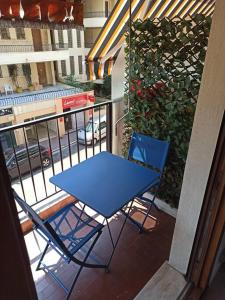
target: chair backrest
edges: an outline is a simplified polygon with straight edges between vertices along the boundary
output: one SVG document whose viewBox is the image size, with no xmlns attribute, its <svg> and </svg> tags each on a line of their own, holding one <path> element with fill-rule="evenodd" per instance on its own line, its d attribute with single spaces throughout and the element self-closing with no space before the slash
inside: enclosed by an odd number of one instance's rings
<svg viewBox="0 0 225 300">
<path fill-rule="evenodd" d="M 163 171 L 167 156 L 169 147 L 169 142 L 156 139 L 146 135 L 140 134 L 134 132 L 132 135 L 128 154 L 128 159 L 133 159 L 137 161 L 139 161 L 149 166 L 154 168 L 160 172 L 161 174 Z"/>
<path fill-rule="evenodd" d="M 67 255 L 69 256 L 70 254 L 67 250 L 65 246 L 62 241 L 61 241 L 57 235 L 57 234 L 50 224 L 46 221 L 42 220 L 38 214 L 22 199 L 19 196 L 15 191 L 14 188 L 13 190 L 12 188 L 15 201 L 16 201 L 28 217 L 33 223 L 35 225 L 36 225 L 39 230 L 50 240 L 62 251 Z"/>
</svg>

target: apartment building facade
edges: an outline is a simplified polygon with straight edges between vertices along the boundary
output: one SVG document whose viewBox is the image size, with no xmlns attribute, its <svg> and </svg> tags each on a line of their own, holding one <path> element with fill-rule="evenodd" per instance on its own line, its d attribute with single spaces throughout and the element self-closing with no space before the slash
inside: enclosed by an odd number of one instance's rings
<svg viewBox="0 0 225 300">
<path fill-rule="evenodd" d="M 84 7 L 84 29 L 54 30 L 54 43 L 59 44 L 68 44 L 69 58 L 57 61 L 57 73 L 60 79 L 61 78 L 71 75 L 78 81 L 87 81 L 86 68 L 86 56 L 95 42 L 99 34 L 115 4 L 116 0 L 105 1 L 99 0 L 95 1 L 87 0 L 83 3 Z"/>
<path fill-rule="evenodd" d="M 54 45 L 62 45 L 66 44 L 68 47 L 68 58 L 57 61 L 57 75 L 59 79 L 72 75 L 77 80 L 81 81 L 86 80 L 85 56 L 86 52 L 85 49 L 84 36 L 84 31 L 81 27 L 80 29 L 55 30 L 54 31 Z"/>
<path fill-rule="evenodd" d="M 59 67 L 62 61 L 71 62 L 71 52 L 73 56 L 74 65 L 68 68 L 67 75 L 72 74 L 74 69 L 79 71 L 78 64 L 78 57 L 82 55 L 82 50 L 78 51 L 76 47 L 73 48 L 73 44 L 74 36 L 71 43 L 71 32 L 76 38 L 76 28 L 62 32 L 70 37 L 63 42 L 54 40 L 54 32 L 48 29 L 14 28 L 1 28 L 0 32 L 0 128 L 18 124 L 29 121 L 42 118 L 90 104 L 89 97 L 93 102 L 93 92 L 86 93 L 82 93 L 82 90 L 64 85 L 57 82 Z M 0 136 L 2 143 L 6 146 L 11 143 L 12 137 L 16 145 L 25 143 L 24 136 L 18 129 L 13 137 L 2 135 Z M 73 129 L 70 120 L 63 119 L 59 125 L 59 129 L 61 137 L 67 130 Z M 33 127 L 26 126 L 26 136 L 28 141 L 34 140 L 36 134 Z M 49 121 L 49 126 L 53 135 L 57 133 L 56 125 Z M 39 130 L 40 134 L 46 129 L 41 124 Z M 82 32 L 80 44 L 84 45 Z M 70 106 L 67 105 L 69 100 Z"/>
<path fill-rule="evenodd" d="M 118 1 L 114 0 L 110 0 L 108 1 L 98 0 L 94 1 L 90 0 L 86 0 L 84 4 L 84 35 L 86 54 L 87 54 L 95 42 L 99 34 L 115 4 Z"/>
<path fill-rule="evenodd" d="M 86 81 L 86 56 L 97 38 L 108 16 L 114 7 L 116 0 L 103 1 L 99 0 L 95 1 L 89 0 L 84 1 L 84 28 L 74 28 L 62 30 L 39 29 L 29 28 L 0 28 L 0 119 L 0 128 L 9 126 L 53 115 L 59 113 L 77 108 L 92 103 L 93 99 L 93 91 L 85 95 L 81 90 L 58 84 L 61 79 L 72 75 L 77 81 Z M 68 120 L 63 120 L 60 125 L 60 135 L 64 134 L 66 130 L 70 129 L 74 125 Z M 18 131 L 13 139 L 15 140 L 15 144 L 20 144 L 24 143 L 23 135 Z M 35 138 L 35 133 L 33 129 L 28 126 L 26 130 L 27 138 L 31 140 Z M 4 139 L 6 146 L 11 137 L 0 136 L 1 140 Z M 53 134 L 56 133 L 55 124 L 50 124 Z M 72 107 L 65 106 L 69 98 Z M 76 96 L 78 93 L 82 100 L 81 102 Z"/>
</svg>

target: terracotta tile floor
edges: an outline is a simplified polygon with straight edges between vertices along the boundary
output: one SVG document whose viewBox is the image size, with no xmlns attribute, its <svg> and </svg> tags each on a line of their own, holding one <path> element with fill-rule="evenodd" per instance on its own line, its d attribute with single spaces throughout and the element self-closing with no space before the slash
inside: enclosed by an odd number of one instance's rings
<svg viewBox="0 0 225 300">
<path fill-rule="evenodd" d="M 104 270 L 90 269 L 83 269 L 71 296 L 71 300 L 112 300 L 116 299 L 129 300 L 133 299 L 139 291 L 168 257 L 170 249 L 174 227 L 175 219 L 165 213 L 154 211 L 152 214 L 155 219 L 149 218 L 146 227 L 149 231 L 140 235 L 136 227 L 128 221 L 125 226 L 112 261 L 110 269 L 110 273 L 106 274 Z M 50 276 L 41 271 L 34 271 L 37 264 L 37 257 L 40 256 L 40 251 L 36 245 L 33 233 L 26 236 L 27 247 L 30 256 L 33 274 L 36 285 L 39 300 L 58 300 L 65 299 L 66 294 L 55 282 Z M 99 239 L 92 253 L 98 261 L 105 262 L 109 256 L 111 249 L 111 245 L 107 228 L 104 228 L 103 233 Z M 59 275 L 68 287 L 73 278 L 77 268 L 72 262 L 70 265 L 62 264 L 58 270 Z M 113 235 L 117 234 L 124 219 L 123 215 L 117 215 L 110 223 L 110 225 Z M 51 261 L 55 255 L 51 250 L 48 254 L 47 260 Z M 143 215 L 134 210 L 132 214 L 139 218 Z M 44 245 L 40 240 L 40 248 L 43 249 Z"/>
</svg>

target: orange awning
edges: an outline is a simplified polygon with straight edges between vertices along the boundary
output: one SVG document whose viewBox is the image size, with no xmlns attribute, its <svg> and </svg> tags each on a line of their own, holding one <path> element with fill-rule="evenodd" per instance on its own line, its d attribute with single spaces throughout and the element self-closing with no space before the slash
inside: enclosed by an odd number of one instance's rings
<svg viewBox="0 0 225 300">
<path fill-rule="evenodd" d="M 65 0 L 7 0 L 3 1 L 0 1 L 0 22 L 3 23 L 7 21 L 15 22 L 15 24 L 30 23 L 34 22 L 37 25 L 39 22 L 42 28 L 44 23 L 45 24 L 59 25 L 67 27 L 79 26 L 83 26 L 83 6 L 80 1 L 76 1 L 72 3 Z"/>
</svg>

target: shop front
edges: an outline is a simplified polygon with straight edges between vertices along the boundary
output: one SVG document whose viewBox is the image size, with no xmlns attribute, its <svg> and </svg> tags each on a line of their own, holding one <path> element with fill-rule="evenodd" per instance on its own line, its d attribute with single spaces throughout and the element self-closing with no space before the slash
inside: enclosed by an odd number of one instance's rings
<svg viewBox="0 0 225 300">
<path fill-rule="evenodd" d="M 93 104 L 95 102 L 95 98 L 93 90 L 89 92 L 86 92 L 62 98 L 62 102 L 63 112 L 67 112 L 73 110 Z M 77 113 L 76 116 L 76 120 L 74 115 L 69 115 L 64 118 L 65 128 L 66 131 L 72 130 L 76 128 L 76 121 L 78 129 L 82 127 L 84 127 L 84 121 L 88 123 L 89 117 L 89 112 L 88 110 L 84 117 L 84 113 Z"/>
<path fill-rule="evenodd" d="M 11 107 L 7 107 L 9 108 L 1 108 L 0 111 L 0 129 L 5 128 L 3 127 L 8 127 L 12 125 L 13 118 L 13 108 Z M 15 136 L 13 130 L 10 135 L 10 132 L 6 132 L 0 133 L 0 141 L 3 148 L 3 150 L 5 150 L 10 147 L 11 147 L 12 143 L 15 145 Z"/>
</svg>

